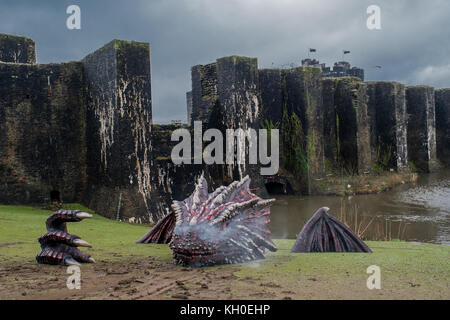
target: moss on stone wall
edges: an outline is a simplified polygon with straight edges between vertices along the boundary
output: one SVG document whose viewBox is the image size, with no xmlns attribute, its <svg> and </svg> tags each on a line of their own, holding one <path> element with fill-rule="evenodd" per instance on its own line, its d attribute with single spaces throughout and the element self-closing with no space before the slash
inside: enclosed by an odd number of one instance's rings
<svg viewBox="0 0 450 320">
<path fill-rule="evenodd" d="M 6 34 L 0 34 L 0 62 L 21 63 L 33 64 L 36 63 L 36 54 L 35 45 L 34 41 L 26 37 L 17 36 Z"/>
</svg>

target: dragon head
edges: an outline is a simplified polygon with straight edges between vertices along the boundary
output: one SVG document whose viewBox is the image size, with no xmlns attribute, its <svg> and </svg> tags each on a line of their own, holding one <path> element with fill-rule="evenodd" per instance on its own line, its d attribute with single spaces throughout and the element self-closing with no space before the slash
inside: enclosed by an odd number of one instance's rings
<svg viewBox="0 0 450 320">
<path fill-rule="evenodd" d="M 270 221 L 270 206 L 275 200 L 264 200 L 251 192 L 249 188 L 251 179 L 247 176 L 240 181 L 236 181 L 227 186 L 220 187 L 213 192 L 209 193 L 206 179 L 202 175 L 199 179 L 192 195 L 183 201 L 174 201 L 172 207 L 175 217 L 175 226 L 170 244 L 175 262 L 182 265 L 196 267 L 223 264 L 239 263 L 264 258 L 265 249 L 276 251 L 276 247 L 271 240 L 268 225 Z"/>
</svg>

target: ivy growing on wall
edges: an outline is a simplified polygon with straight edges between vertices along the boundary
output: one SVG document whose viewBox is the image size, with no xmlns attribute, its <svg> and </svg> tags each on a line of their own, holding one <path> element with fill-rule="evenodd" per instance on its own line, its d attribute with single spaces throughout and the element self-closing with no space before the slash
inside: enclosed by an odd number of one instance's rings
<svg viewBox="0 0 450 320">
<path fill-rule="evenodd" d="M 283 155 L 285 167 L 297 177 L 303 177 L 307 175 L 309 167 L 308 166 L 308 159 L 306 149 L 306 139 L 300 119 L 294 112 L 289 116 L 286 106 L 283 111 L 282 122 L 282 134 L 281 134 L 283 141 Z"/>
<path fill-rule="evenodd" d="M 280 122 L 279 121 L 274 123 L 272 120 L 262 118 L 260 123 L 260 127 L 267 130 L 267 140 L 266 144 L 268 149 L 268 154 L 271 154 L 271 142 L 272 130 L 275 129 L 279 129 Z"/>
</svg>

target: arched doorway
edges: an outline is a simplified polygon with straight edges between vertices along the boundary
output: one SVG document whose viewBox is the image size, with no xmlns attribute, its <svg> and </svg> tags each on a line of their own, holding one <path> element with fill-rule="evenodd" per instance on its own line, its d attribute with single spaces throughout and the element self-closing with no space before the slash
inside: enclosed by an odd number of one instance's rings
<svg viewBox="0 0 450 320">
<path fill-rule="evenodd" d="M 50 196 L 51 202 L 61 202 L 60 192 L 56 190 L 54 190 L 50 192 Z"/>
<path fill-rule="evenodd" d="M 266 188 L 268 193 L 271 194 L 276 195 L 280 195 L 287 194 L 287 190 L 286 185 L 285 185 L 281 183 L 272 181 L 273 182 L 267 182 L 265 185 Z"/>
</svg>

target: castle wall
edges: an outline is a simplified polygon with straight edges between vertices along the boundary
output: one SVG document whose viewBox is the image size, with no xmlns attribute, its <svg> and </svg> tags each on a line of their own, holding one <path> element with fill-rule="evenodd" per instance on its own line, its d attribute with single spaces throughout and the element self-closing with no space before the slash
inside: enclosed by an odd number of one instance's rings
<svg viewBox="0 0 450 320">
<path fill-rule="evenodd" d="M 280 162 L 281 174 L 287 177 L 290 186 L 295 192 L 310 193 L 310 179 L 322 176 L 325 172 L 324 149 L 324 117 L 322 89 L 322 74 L 319 68 L 302 67 L 289 69 L 265 69 L 259 70 L 259 97 L 261 104 L 260 124 L 263 129 L 269 126 L 278 128 L 280 133 Z M 293 115 L 297 116 L 299 128 L 293 129 L 293 122 L 297 121 Z M 270 181 L 276 177 L 269 177 Z M 291 155 L 294 151 L 295 155 Z"/>
<path fill-rule="evenodd" d="M 29 204 L 50 202 L 53 193 L 54 200 L 67 202 L 79 202 L 86 180 L 86 161 L 85 118 L 86 94 L 81 62 L 41 65 L 0 63 L 0 204 Z"/>
<path fill-rule="evenodd" d="M 322 78 L 322 90 L 323 112 L 323 123 L 324 159 L 325 171 L 328 173 L 333 173 L 339 169 L 339 159 L 337 139 L 336 117 L 337 117 L 335 104 L 336 78 Z"/>
<path fill-rule="evenodd" d="M 407 140 L 408 146 L 408 160 L 419 170 L 426 172 L 434 171 L 437 167 L 436 146 L 435 104 L 434 91 L 433 87 L 423 86 L 410 86 L 406 88 L 406 102 L 408 117 L 408 124 L 407 128 L 408 134 Z"/>
<path fill-rule="evenodd" d="M 187 196 L 193 192 L 196 183 L 203 170 L 203 165 L 187 164 L 175 165 L 172 161 L 171 156 L 172 148 L 180 142 L 171 140 L 171 136 L 173 131 L 180 128 L 189 129 L 187 126 L 171 125 L 153 125 L 151 134 L 153 150 L 152 157 L 152 201 L 156 207 L 157 214 L 162 216 L 170 206 L 173 200 L 183 201 Z"/>
<path fill-rule="evenodd" d="M 87 111 L 87 133 L 89 137 L 87 149 L 88 157 L 88 185 L 83 201 L 89 207 L 109 217 L 123 220 L 139 218 L 139 222 L 147 222 L 158 218 L 159 214 L 152 209 L 151 194 L 152 189 L 151 182 L 151 143 L 150 136 L 152 115 L 151 110 L 151 86 L 149 45 L 145 43 L 131 42 L 114 40 L 102 48 L 91 54 L 82 60 L 86 75 L 89 95 Z"/>
<path fill-rule="evenodd" d="M 0 34 L 0 62 L 19 63 L 36 64 L 36 59 L 35 42 L 28 38 L 5 34 Z"/>
<path fill-rule="evenodd" d="M 257 59 L 244 57 L 232 56 L 223 58 L 216 60 L 217 72 L 217 101 L 214 107 L 209 120 L 209 128 L 216 128 L 222 131 L 225 138 L 226 129 L 238 129 L 259 128 L 259 113 L 260 109 L 258 95 L 259 95 L 258 86 L 259 85 Z M 246 140 L 245 155 L 245 163 L 240 164 L 236 163 L 213 166 L 208 166 L 204 169 L 210 177 L 216 182 L 213 185 L 230 183 L 234 180 L 240 179 L 247 175 L 251 177 L 253 186 L 259 189 L 265 193 L 260 172 L 260 165 L 250 165 L 248 162 L 248 143 Z M 226 153 L 226 141 L 224 141 L 224 153 Z"/>
<path fill-rule="evenodd" d="M 281 122 L 283 113 L 283 92 L 281 82 L 281 69 L 259 69 L 259 87 L 260 109 L 262 118 L 272 122 L 273 125 L 279 124 L 280 126 Z"/>
<path fill-rule="evenodd" d="M 357 173 L 362 174 L 370 170 L 371 166 L 370 127 L 367 104 L 368 100 L 367 91 L 367 84 L 362 82 L 359 78 L 347 77 L 337 79 L 335 96 L 336 114 L 336 122 L 339 160 L 342 166 L 350 173 Z"/>
<path fill-rule="evenodd" d="M 446 166 L 450 166 L 450 89 L 440 89 L 435 91 L 436 113 L 436 135 L 437 157 L 440 162 Z"/>
<path fill-rule="evenodd" d="M 193 104 L 192 95 L 192 91 L 190 91 L 186 93 L 186 97 L 187 111 L 187 122 L 188 126 L 190 126 L 192 122 L 191 123 L 192 117 L 192 112 Z"/>
<path fill-rule="evenodd" d="M 308 160 L 308 173 L 310 177 L 315 177 L 323 175 L 324 171 L 323 123 L 323 107 L 321 73 L 320 68 L 308 67 L 301 67 L 285 70 L 283 71 L 284 75 L 285 95 L 285 103 L 288 112 L 297 114 L 302 124 L 303 131 L 306 136 L 306 143 L 305 147 Z"/>
<path fill-rule="evenodd" d="M 257 59 L 233 56 L 219 59 L 213 64 L 192 67 L 192 91 L 187 93 L 189 125 L 152 125 L 150 59 L 149 44 L 114 40 L 79 62 L 40 65 L 36 63 L 34 42 L 30 39 L 0 34 L 0 62 L 0 81 L 0 204 L 40 204 L 55 200 L 66 202 L 80 202 L 99 213 L 110 218 L 140 223 L 156 221 L 164 215 L 173 200 L 182 200 L 192 192 L 197 177 L 204 172 L 212 189 L 249 175 L 252 179 L 252 191 L 263 197 L 268 197 L 263 183 L 281 184 L 287 190 L 312 193 L 310 181 L 345 167 L 347 173 L 363 174 L 370 170 L 374 162 L 383 163 L 383 169 L 395 168 L 400 171 L 408 167 L 407 158 L 418 170 L 431 171 L 438 167 L 437 158 L 447 165 L 449 160 L 449 111 L 450 89 L 436 90 L 425 86 L 407 87 L 395 82 L 362 82 L 357 78 L 323 78 L 320 69 L 307 67 L 287 69 L 258 69 Z M 191 164 L 175 165 L 171 159 L 172 148 L 179 142 L 171 141 L 172 132 L 181 127 L 193 131 L 193 120 L 203 120 L 203 130 L 216 127 L 224 133 L 226 129 L 277 127 L 280 131 L 280 171 L 278 176 L 260 176 L 260 165 L 250 165 L 248 161 L 249 149 L 245 150 L 246 160 L 244 164 L 217 165 Z M 301 146 L 306 156 L 307 170 L 301 174 L 284 166 L 284 144 L 289 147 L 291 159 L 298 160 L 296 147 Z M 293 124 L 301 127 L 301 134 L 287 128 Z"/>
<path fill-rule="evenodd" d="M 192 94 L 192 110 L 190 123 L 197 121 L 208 122 L 212 110 L 217 99 L 217 67 L 215 62 L 207 65 L 199 65 L 191 68 Z"/>
<path fill-rule="evenodd" d="M 369 118 L 371 126 L 370 131 L 372 155 L 372 161 L 378 164 L 383 169 L 395 169 L 402 171 L 408 168 L 407 135 L 407 118 L 406 109 L 405 86 L 396 82 L 370 82 L 368 85 L 368 93 L 369 99 L 368 106 Z"/>
<path fill-rule="evenodd" d="M 232 56 L 223 58 L 217 60 L 217 78 L 218 88 L 219 110 L 222 114 L 222 123 L 225 128 L 242 128 L 244 129 L 258 125 L 259 106 L 258 93 L 258 79 L 257 58 L 252 58 Z"/>
<path fill-rule="evenodd" d="M 377 166 L 378 160 L 378 155 L 380 150 L 378 148 L 378 144 L 377 121 L 377 105 L 378 101 L 377 96 L 377 82 L 367 82 L 367 91 L 368 101 L 367 99 L 368 113 L 369 125 L 370 137 L 371 159 L 372 159 L 373 167 Z"/>
</svg>

